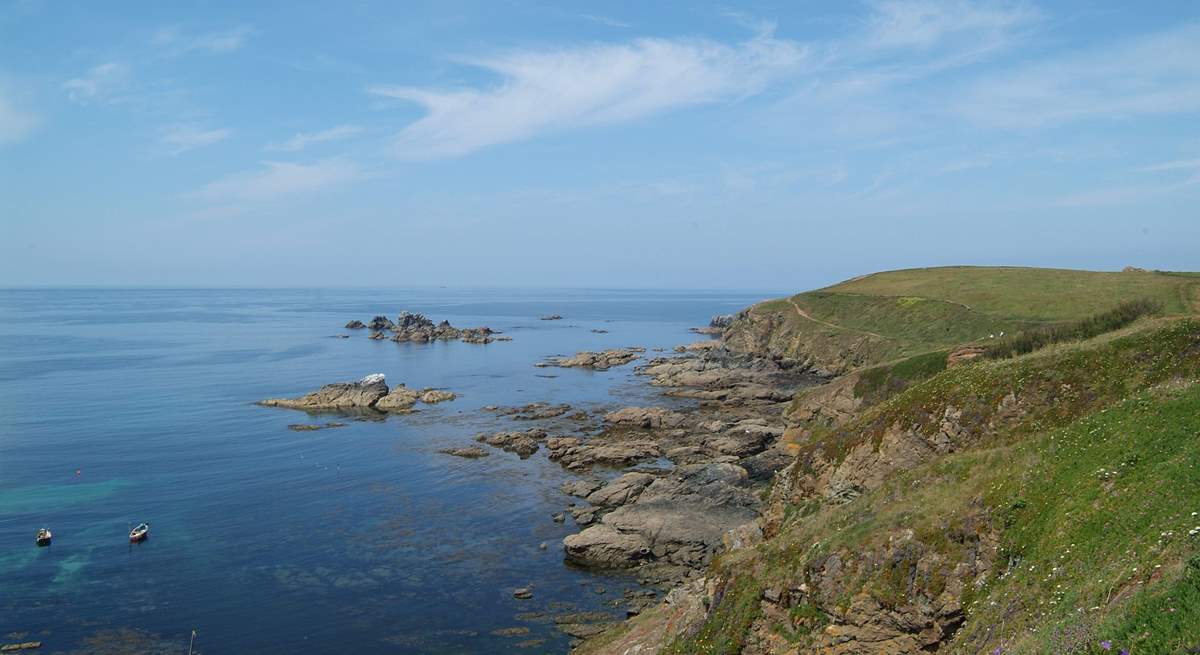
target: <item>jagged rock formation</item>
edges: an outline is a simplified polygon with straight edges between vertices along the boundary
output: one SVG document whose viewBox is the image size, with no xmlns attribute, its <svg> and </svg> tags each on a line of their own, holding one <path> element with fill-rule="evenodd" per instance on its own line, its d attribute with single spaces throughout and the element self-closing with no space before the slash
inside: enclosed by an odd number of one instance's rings
<svg viewBox="0 0 1200 655">
<path fill-rule="evenodd" d="M 436 324 L 421 313 L 400 312 L 395 322 L 383 315 L 374 316 L 366 325 L 355 319 L 346 324 L 347 329 L 369 329 L 372 333 L 369 338 L 377 340 L 388 339 L 398 342 L 429 342 L 439 340 L 459 340 L 469 343 L 486 344 L 498 339 L 489 327 L 465 328 L 455 328 L 447 321 Z"/>
</svg>

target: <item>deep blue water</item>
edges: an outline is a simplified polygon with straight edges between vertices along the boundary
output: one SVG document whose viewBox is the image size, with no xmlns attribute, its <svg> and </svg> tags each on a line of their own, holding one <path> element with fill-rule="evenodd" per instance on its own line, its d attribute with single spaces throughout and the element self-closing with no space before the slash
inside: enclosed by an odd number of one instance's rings
<svg viewBox="0 0 1200 655">
<path fill-rule="evenodd" d="M 469 444 L 477 431 L 525 426 L 480 410 L 484 406 L 563 401 L 589 408 L 655 402 L 654 393 L 627 366 L 606 372 L 534 368 L 545 356 L 620 346 L 668 347 L 695 339 L 686 330 L 772 294 L 714 292 L 421 290 L 0 290 L 0 641 L 43 640 L 42 652 L 95 651 L 106 643 L 127 652 L 185 652 L 193 628 L 199 652 L 382 653 L 507 652 L 523 640 L 540 640 L 520 652 L 565 652 L 569 640 L 546 622 L 518 620 L 519 613 L 600 610 L 622 613 L 608 603 L 636 582 L 620 575 L 583 572 L 563 565 L 560 540 L 576 528 L 550 519 L 570 501 L 557 488 L 572 476 L 546 459 L 544 449 L 526 461 L 498 450 L 478 461 L 437 454 L 438 448 Z M 375 421 L 348 420 L 344 428 L 308 432 L 288 431 L 288 423 L 320 422 L 303 413 L 253 405 L 260 398 L 299 395 L 327 382 L 352 379 L 382 371 L 391 385 L 446 387 L 463 395 L 458 400 Z M 514 338 L 513 342 L 408 344 L 369 341 L 362 330 L 348 339 L 331 338 L 347 320 L 415 310 L 462 327 L 487 325 Z M 151 522 L 152 539 L 135 547 L 126 542 L 130 523 Z M 32 536 L 44 524 L 56 534 L 51 548 L 37 549 Z M 490 631 L 517 626 L 530 628 L 522 638 L 494 636 Z M 533 600 L 512 599 L 512 589 L 533 583 Z M 539 321 L 538 315 L 560 313 L 564 321 Z"/>
</svg>

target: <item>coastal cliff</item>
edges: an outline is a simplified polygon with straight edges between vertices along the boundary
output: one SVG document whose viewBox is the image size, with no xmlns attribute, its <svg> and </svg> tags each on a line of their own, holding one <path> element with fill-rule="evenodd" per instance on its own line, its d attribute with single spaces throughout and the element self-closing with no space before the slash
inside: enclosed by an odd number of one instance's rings
<svg viewBox="0 0 1200 655">
<path fill-rule="evenodd" d="M 660 605 L 583 644 L 581 653 L 724 653 L 821 654 L 1016 653 L 1182 652 L 1200 646 L 1200 483 L 1193 471 L 1200 452 L 1200 326 L 1196 276 L 1146 272 L 1102 273 L 1033 269 L 953 268 L 878 274 L 746 309 L 721 330 L 723 351 L 776 363 L 784 371 L 808 370 L 828 377 L 824 384 L 799 387 L 782 415 L 785 430 L 771 449 L 785 454 L 785 466 L 771 478 L 756 520 L 726 533 L 705 571 L 672 591 Z"/>
</svg>

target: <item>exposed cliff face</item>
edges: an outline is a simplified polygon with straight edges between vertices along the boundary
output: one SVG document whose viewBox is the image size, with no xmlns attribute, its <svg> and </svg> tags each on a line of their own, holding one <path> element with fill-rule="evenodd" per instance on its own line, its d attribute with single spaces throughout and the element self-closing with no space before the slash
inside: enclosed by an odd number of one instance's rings
<svg viewBox="0 0 1200 655">
<path fill-rule="evenodd" d="M 763 303 L 740 313 L 721 334 L 726 347 L 733 352 L 772 359 L 787 367 L 798 367 L 825 375 L 837 375 L 852 369 L 880 361 L 890 349 L 887 338 L 876 335 L 838 329 L 813 320 L 788 300 Z"/>
</svg>

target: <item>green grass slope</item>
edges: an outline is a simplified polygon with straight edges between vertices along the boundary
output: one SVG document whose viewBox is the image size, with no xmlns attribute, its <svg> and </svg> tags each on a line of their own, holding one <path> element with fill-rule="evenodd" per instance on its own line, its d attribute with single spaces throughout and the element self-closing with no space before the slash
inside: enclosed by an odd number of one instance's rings
<svg viewBox="0 0 1200 655">
<path fill-rule="evenodd" d="M 1200 311 L 1195 293 L 1200 284 L 1200 280 L 1191 275 L 1143 271 L 1109 272 L 1013 267 L 938 267 L 882 272 L 857 278 L 828 287 L 825 292 L 866 296 L 919 297 L 965 305 L 973 311 L 1000 318 L 1044 322 L 1071 320 L 1102 312 L 1124 301 L 1143 298 L 1162 302 L 1167 314 L 1184 314 Z"/>
<path fill-rule="evenodd" d="M 1127 301 L 1147 300 L 1157 304 L 1166 316 L 1200 312 L 1200 277 L 1188 274 L 1133 271 L 1116 273 L 1048 269 L 993 267 L 945 267 L 884 272 L 857 278 L 822 289 L 754 305 L 726 334 L 726 340 L 733 349 L 786 358 L 835 374 L 968 343 L 984 343 L 996 337 L 1096 315 Z"/>
</svg>

